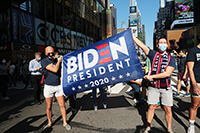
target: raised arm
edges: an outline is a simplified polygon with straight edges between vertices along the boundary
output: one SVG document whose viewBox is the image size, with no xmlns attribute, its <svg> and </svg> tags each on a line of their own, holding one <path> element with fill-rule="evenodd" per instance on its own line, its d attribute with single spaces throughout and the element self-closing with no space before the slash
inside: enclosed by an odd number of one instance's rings
<svg viewBox="0 0 200 133">
<path fill-rule="evenodd" d="M 61 60 L 62 62 L 62 57 L 58 58 L 58 60 L 56 64 L 55 65 L 54 67 L 52 64 L 47 65 L 46 68 L 46 69 L 55 73 L 57 73 L 58 70 L 60 66 Z"/>
<path fill-rule="evenodd" d="M 146 56 L 147 55 L 148 55 L 150 50 L 146 45 L 145 46 L 143 42 L 141 42 L 138 38 L 137 39 L 133 33 L 132 36 L 133 34 L 133 39 L 136 44 L 142 49 Z"/>
</svg>

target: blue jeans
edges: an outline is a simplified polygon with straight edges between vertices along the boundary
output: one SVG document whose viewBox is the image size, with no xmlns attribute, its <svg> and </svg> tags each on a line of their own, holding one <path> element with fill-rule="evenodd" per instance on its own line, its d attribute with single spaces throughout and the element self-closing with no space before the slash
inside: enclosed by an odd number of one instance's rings
<svg viewBox="0 0 200 133">
<path fill-rule="evenodd" d="M 140 85 L 136 83 L 131 83 L 130 86 L 135 90 L 134 97 L 138 100 L 140 101 Z"/>
<path fill-rule="evenodd" d="M 94 105 L 97 104 L 97 100 L 96 96 L 97 88 L 92 90 L 93 97 L 93 101 Z M 103 102 L 106 103 L 105 97 L 104 88 L 102 87 L 98 89 L 100 90 L 98 91 L 100 91 Z"/>
</svg>

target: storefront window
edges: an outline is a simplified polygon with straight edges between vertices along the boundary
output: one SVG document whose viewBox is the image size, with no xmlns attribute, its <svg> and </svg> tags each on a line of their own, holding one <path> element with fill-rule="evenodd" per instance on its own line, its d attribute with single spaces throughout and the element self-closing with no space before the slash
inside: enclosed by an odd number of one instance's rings
<svg viewBox="0 0 200 133">
<path fill-rule="evenodd" d="M 44 18 L 44 0 L 34 0 L 33 4 L 34 2 L 34 14 L 39 17 L 42 18 Z"/>
<path fill-rule="evenodd" d="M 46 13 L 47 21 L 53 22 L 54 18 L 54 12 L 53 5 L 53 1 L 51 0 L 46 0 Z"/>
<path fill-rule="evenodd" d="M 68 7 L 66 6 L 64 6 L 64 10 L 63 21 L 64 28 L 70 29 L 71 28 L 70 25 L 71 21 L 70 23 L 70 11 Z"/>
<path fill-rule="evenodd" d="M 76 0 L 75 7 L 75 13 L 80 16 L 81 16 L 81 5 L 82 3 L 78 0 Z"/>
<path fill-rule="evenodd" d="M 81 27 L 82 31 L 82 32 L 85 36 L 86 34 L 86 26 L 85 19 L 82 18 L 82 23 L 81 21 L 82 29 Z"/>
<path fill-rule="evenodd" d="M 76 28 L 77 30 L 76 31 L 80 33 L 81 33 L 81 18 L 78 16 L 76 16 Z"/>
<path fill-rule="evenodd" d="M 62 25 L 62 21 L 63 15 L 62 8 L 61 4 L 56 3 L 56 24 L 61 26 Z"/>
<path fill-rule="evenodd" d="M 80 1 L 80 6 L 81 14 L 80 14 L 83 19 L 85 16 L 85 4 L 81 2 Z"/>
<path fill-rule="evenodd" d="M 76 21 L 76 17 L 75 13 L 71 12 L 71 17 L 70 21 L 71 25 L 71 30 L 76 31 L 76 24 L 75 26 Z"/>
<path fill-rule="evenodd" d="M 64 0 L 64 5 L 68 7 L 70 7 L 70 0 Z"/>
</svg>

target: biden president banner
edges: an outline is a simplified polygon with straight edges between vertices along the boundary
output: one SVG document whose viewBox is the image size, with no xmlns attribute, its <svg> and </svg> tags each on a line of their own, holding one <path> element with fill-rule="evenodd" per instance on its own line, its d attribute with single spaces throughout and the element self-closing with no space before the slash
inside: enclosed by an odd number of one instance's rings
<svg viewBox="0 0 200 133">
<path fill-rule="evenodd" d="M 62 82 L 63 87 L 63 91 L 65 95 L 71 95 L 92 89 L 127 81 L 134 80 L 139 78 L 143 78 L 144 74 L 143 72 L 138 58 L 133 39 L 131 29 L 125 31 L 106 39 L 100 41 L 76 51 L 70 53 L 63 56 Z"/>
</svg>

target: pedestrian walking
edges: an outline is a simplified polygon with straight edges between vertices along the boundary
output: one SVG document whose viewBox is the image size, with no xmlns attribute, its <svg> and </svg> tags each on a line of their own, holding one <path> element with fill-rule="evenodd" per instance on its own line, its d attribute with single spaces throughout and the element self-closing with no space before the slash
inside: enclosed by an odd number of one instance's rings
<svg viewBox="0 0 200 133">
<path fill-rule="evenodd" d="M 98 110 L 98 106 L 96 94 L 97 94 L 97 88 L 96 88 L 92 90 L 93 100 L 94 110 Z M 100 87 L 99 90 L 101 94 L 101 96 L 103 103 L 103 107 L 104 109 L 107 108 L 107 102 L 106 102 L 104 88 L 102 87 Z"/>
<path fill-rule="evenodd" d="M 29 70 L 31 73 L 31 79 L 33 84 L 34 90 L 34 100 L 35 104 L 36 104 L 40 105 L 41 103 L 40 99 L 41 91 L 42 87 L 41 86 L 42 73 L 41 72 L 42 68 L 41 70 L 42 67 L 41 64 L 41 54 L 40 52 L 36 52 L 35 54 L 35 58 L 30 61 L 29 64 Z"/>
<path fill-rule="evenodd" d="M 59 104 L 63 122 L 63 126 L 68 130 L 72 129 L 71 128 L 71 126 L 67 123 L 66 118 L 66 110 L 65 106 L 64 97 L 60 80 L 61 76 L 61 67 L 62 57 L 58 58 L 56 64 L 52 64 L 54 63 L 55 55 L 54 50 L 51 46 L 47 46 L 45 49 L 45 54 L 47 57 L 48 58 L 44 58 L 41 62 L 43 74 L 46 77 L 44 81 L 44 95 L 46 103 L 46 111 L 48 122 L 48 123 L 44 128 L 44 130 L 50 128 L 52 125 L 52 104 L 54 93 L 58 103 Z"/>
<path fill-rule="evenodd" d="M 165 116 L 167 124 L 167 129 L 169 133 L 173 133 L 172 129 L 171 128 L 172 116 L 172 112 L 171 108 L 173 105 L 173 95 L 172 90 L 170 84 L 170 77 L 172 73 L 175 68 L 175 60 L 170 54 L 166 52 L 167 48 L 167 40 L 164 38 L 160 38 L 158 41 L 157 48 L 158 46 L 158 51 L 151 50 L 138 39 L 133 35 L 133 38 L 135 42 L 143 51 L 149 58 L 151 61 L 152 67 L 151 65 L 151 70 L 150 75 L 145 75 L 144 78 L 145 79 L 149 80 L 148 91 L 148 102 L 149 106 L 147 116 L 147 126 L 144 132 L 144 133 L 148 133 L 151 129 L 151 123 L 153 119 L 154 115 L 154 112 L 156 108 L 156 105 L 158 102 L 159 97 L 161 97 L 162 104 L 164 108 L 165 112 Z"/>
<path fill-rule="evenodd" d="M 177 91 L 175 95 L 173 96 L 177 97 L 180 97 L 181 81 L 183 80 L 187 90 L 186 94 L 182 95 L 185 97 L 190 97 L 189 89 L 188 78 L 188 71 L 186 59 L 186 49 L 182 49 L 184 50 L 180 50 L 179 54 L 175 51 L 174 51 L 180 58 L 180 63 L 178 65 L 178 78 Z"/>
<path fill-rule="evenodd" d="M 25 85 L 24 89 L 26 89 L 29 84 L 31 84 L 31 89 L 33 87 L 31 79 L 31 72 L 29 70 L 29 63 L 27 60 L 23 66 L 23 72 L 22 70 L 23 76 L 23 80 Z"/>
<path fill-rule="evenodd" d="M 14 86 L 16 86 L 15 78 L 16 72 L 15 74 L 16 70 L 15 72 L 16 67 L 14 63 L 12 61 L 9 68 L 9 87 L 11 87 L 13 82 Z"/>
<path fill-rule="evenodd" d="M 2 99 L 5 100 L 9 100 L 11 99 L 7 96 L 8 82 L 8 74 L 7 72 L 9 68 L 11 61 L 9 61 L 6 65 L 6 60 L 3 56 L 3 58 L 0 58 L 0 91 L 2 94 Z"/>
<path fill-rule="evenodd" d="M 187 132 L 190 133 L 195 133 L 195 129 L 194 125 L 196 116 L 197 115 L 197 111 L 200 105 L 200 70 L 199 72 L 200 64 L 200 32 L 199 32 L 196 37 L 199 44 L 195 47 L 190 49 L 187 56 L 187 65 L 189 72 L 190 79 L 191 99 L 191 103 L 189 111 L 189 127 Z"/>
</svg>

